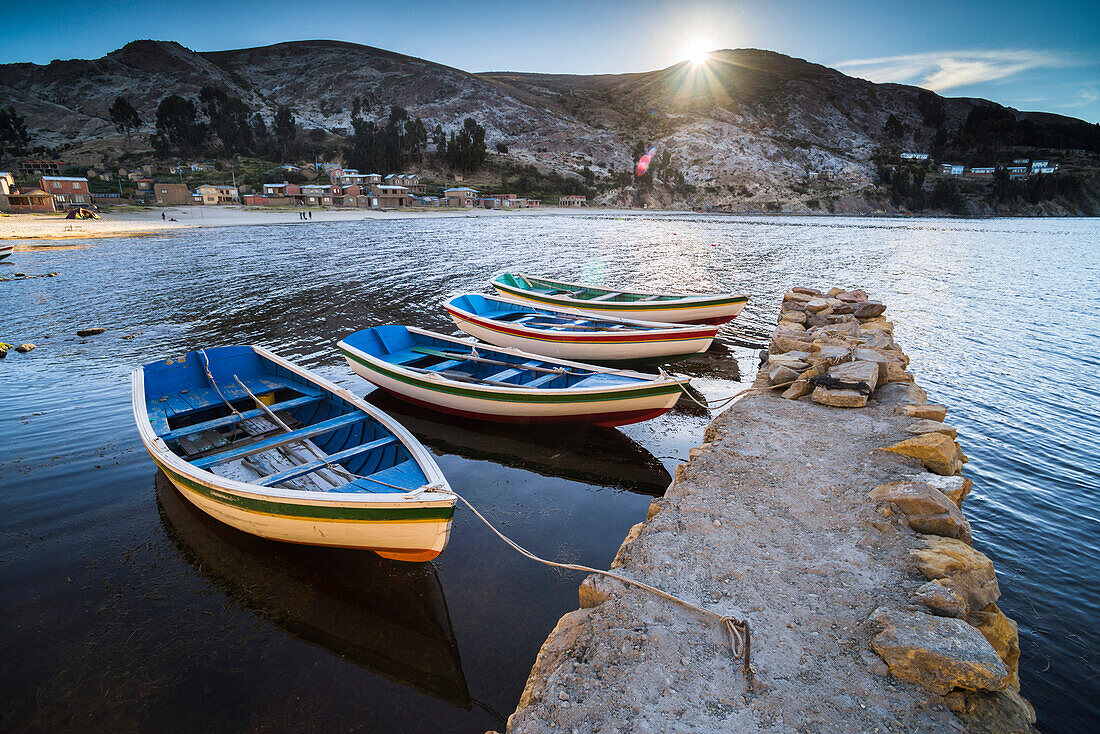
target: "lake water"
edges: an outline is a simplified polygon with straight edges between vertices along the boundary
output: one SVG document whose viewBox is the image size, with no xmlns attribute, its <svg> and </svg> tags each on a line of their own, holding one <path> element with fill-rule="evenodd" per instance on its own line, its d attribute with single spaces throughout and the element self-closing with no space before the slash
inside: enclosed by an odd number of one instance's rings
<svg viewBox="0 0 1100 734">
<path fill-rule="evenodd" d="M 1096 220 L 957 220 L 580 214 L 560 216 L 364 221 L 216 229 L 15 253 L 0 274 L 60 272 L 59 277 L 0 283 L 0 341 L 37 343 L 37 350 L 0 361 L 0 723 L 2 730 L 174 731 L 327 730 L 474 732 L 500 728 L 517 701 L 538 648 L 560 615 L 576 607 L 577 574 L 554 571 L 517 556 L 460 508 L 448 550 L 430 565 L 392 563 L 363 552 L 282 546 L 235 532 L 198 514 L 157 475 L 138 441 L 129 405 L 128 371 L 144 362 L 201 346 L 258 343 L 363 395 L 371 390 L 338 359 L 334 341 L 356 329 L 394 321 L 451 331 L 440 297 L 464 290 L 480 290 L 491 273 L 506 268 L 647 288 L 747 290 L 753 297 L 744 314 L 721 333 L 728 352 L 680 364 L 707 396 L 728 395 L 755 375 L 754 345 L 771 329 L 782 293 L 793 284 L 859 286 L 884 300 L 929 401 L 948 404 L 976 486 L 966 505 L 978 547 L 994 559 L 1001 577 L 1002 608 L 1020 623 L 1023 689 L 1048 731 L 1084 731 L 1099 718 L 1100 535 L 1100 398 L 1100 223 Z M 620 429 L 484 427 L 372 397 L 429 445 L 453 486 L 517 541 L 545 557 L 606 567 L 629 527 L 640 520 L 709 421 L 704 412 L 684 406 L 657 420 Z M 81 340 L 74 331 L 87 326 L 109 327 L 101 336 Z"/>
</svg>

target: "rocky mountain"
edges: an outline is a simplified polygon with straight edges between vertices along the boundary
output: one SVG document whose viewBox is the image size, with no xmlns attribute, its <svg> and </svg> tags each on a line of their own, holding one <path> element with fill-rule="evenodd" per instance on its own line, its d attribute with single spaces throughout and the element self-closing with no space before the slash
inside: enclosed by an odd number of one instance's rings
<svg viewBox="0 0 1100 734">
<path fill-rule="evenodd" d="M 289 42 L 260 48 L 198 53 L 170 41 L 136 41 L 99 59 L 0 65 L 0 105 L 12 104 L 27 121 L 33 143 L 66 150 L 95 141 L 120 140 L 106 112 L 117 95 L 127 96 L 145 122 L 142 132 L 151 133 L 156 105 L 169 93 L 195 98 L 203 85 L 220 86 L 270 119 L 279 105 L 293 106 L 301 126 L 345 135 L 349 130 L 353 97 L 362 99 L 368 117 L 383 118 L 394 103 L 428 124 L 455 130 L 465 117 L 474 117 L 486 128 L 488 144 L 506 143 L 512 160 L 574 176 L 586 166 L 606 183 L 600 189 L 603 202 L 760 207 L 763 202 L 813 197 L 828 188 L 834 200 L 855 207 L 875 178 L 874 154 L 885 149 L 927 151 L 938 125 L 956 129 L 980 100 L 933 97 L 940 117 L 929 122 L 927 92 L 907 85 L 870 83 L 823 66 L 767 51 L 749 49 L 717 51 L 706 65 L 695 67 L 687 62 L 647 73 L 584 76 L 497 72 L 476 74 L 375 48 L 334 41 Z M 634 191 L 627 176 L 638 143 L 668 152 L 680 187 L 655 187 L 643 192 Z"/>
</svg>

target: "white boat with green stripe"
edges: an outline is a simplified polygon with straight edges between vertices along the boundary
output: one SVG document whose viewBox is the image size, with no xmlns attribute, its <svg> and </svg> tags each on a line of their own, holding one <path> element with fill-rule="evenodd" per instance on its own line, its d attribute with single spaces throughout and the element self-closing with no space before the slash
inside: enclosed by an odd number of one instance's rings
<svg viewBox="0 0 1100 734">
<path fill-rule="evenodd" d="M 720 324 L 728 322 L 741 313 L 749 296 L 725 293 L 710 294 L 632 291 L 558 280 L 524 274 L 504 272 L 493 277 L 489 283 L 502 297 L 519 302 L 596 316 L 615 317 L 661 323 L 692 324 Z"/>
<path fill-rule="evenodd" d="M 386 414 L 347 391 L 257 346 L 238 346 L 196 351 L 139 367 L 131 375 L 133 412 L 141 439 L 150 456 L 186 499 L 208 515 L 240 530 L 272 540 L 315 545 L 367 549 L 394 560 L 427 561 L 441 553 L 449 539 L 456 498 L 430 453 L 406 430 Z"/>
<path fill-rule="evenodd" d="M 524 423 L 544 422 L 587 423 L 605 426 L 618 426 L 650 419 L 669 411 L 679 399 L 689 378 L 611 368 L 541 356 L 511 348 L 496 347 L 467 338 L 447 336 L 412 327 L 392 325 L 359 330 L 337 344 L 354 372 L 389 393 L 403 400 L 444 412 L 482 420 Z"/>
</svg>

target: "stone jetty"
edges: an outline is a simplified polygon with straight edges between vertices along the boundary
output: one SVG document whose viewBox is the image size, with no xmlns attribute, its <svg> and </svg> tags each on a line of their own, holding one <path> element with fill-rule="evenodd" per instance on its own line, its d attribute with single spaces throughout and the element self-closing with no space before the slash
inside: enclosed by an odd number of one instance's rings
<svg viewBox="0 0 1100 734">
<path fill-rule="evenodd" d="M 1000 591 L 995 571 L 963 513 L 972 482 L 960 472 L 966 460 L 944 406 L 929 404 L 894 336 L 885 306 L 858 290 L 795 288 L 784 297 L 778 324 L 754 386 L 759 388 L 716 417 L 664 496 L 653 500 L 646 520 L 632 528 L 611 565 L 615 573 L 659 588 L 715 613 L 749 620 L 752 630 L 751 667 L 747 673 L 731 653 L 728 637 L 714 620 L 601 575 L 582 581 L 578 609 L 563 616 L 542 647 L 507 731 L 515 734 L 621 732 L 1034 732 L 1034 711 L 1020 694 L 1017 667 L 1020 653 L 1016 625 L 996 606 Z"/>
</svg>

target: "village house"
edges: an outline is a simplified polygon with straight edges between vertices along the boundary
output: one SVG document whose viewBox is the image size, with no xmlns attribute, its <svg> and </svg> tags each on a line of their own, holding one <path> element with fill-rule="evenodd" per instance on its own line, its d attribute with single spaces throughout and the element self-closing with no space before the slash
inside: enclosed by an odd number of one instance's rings
<svg viewBox="0 0 1100 734">
<path fill-rule="evenodd" d="M 91 204 L 91 198 L 87 178 L 80 177 L 42 176 L 40 180 L 40 188 L 53 196 L 57 204 L 63 207 Z"/>
<path fill-rule="evenodd" d="M 62 161 L 29 160 L 19 163 L 19 169 L 20 179 L 31 179 L 43 176 L 61 176 L 61 170 L 66 164 Z"/>
<path fill-rule="evenodd" d="M 191 203 L 191 192 L 185 184 L 175 183 L 154 183 L 154 193 L 156 201 L 158 205 L 186 205 Z"/>
<path fill-rule="evenodd" d="M 376 184 L 371 186 L 372 195 L 377 199 L 377 206 L 384 208 L 394 208 L 407 206 L 409 202 L 408 189 L 404 186 L 388 184 Z"/>
<path fill-rule="evenodd" d="M 267 199 L 266 204 L 275 206 L 286 205 L 297 206 L 303 204 L 303 199 L 299 185 L 289 183 L 285 181 L 281 183 L 267 183 L 263 184 L 263 194 Z"/>
<path fill-rule="evenodd" d="M 1030 162 L 1030 172 L 1033 174 L 1046 174 L 1058 172 L 1058 164 L 1052 164 L 1047 160 L 1034 160 Z"/>
<path fill-rule="evenodd" d="M 247 206 L 264 206 L 268 204 L 268 200 L 267 197 L 261 194 L 256 194 L 250 193 L 250 194 L 241 194 L 241 202 Z"/>
<path fill-rule="evenodd" d="M 52 212 L 57 210 L 54 196 L 40 189 L 33 189 L 21 190 L 13 186 L 14 180 L 10 173 L 0 173 L 0 211 L 13 212 Z"/>
<path fill-rule="evenodd" d="M 205 184 L 198 187 L 196 191 L 200 198 L 203 205 L 238 204 L 239 200 L 238 190 L 232 186 Z"/>
<path fill-rule="evenodd" d="M 900 153 L 900 160 L 923 161 L 927 161 L 930 155 L 926 153 L 916 153 L 909 152 L 905 153 Z"/>
<path fill-rule="evenodd" d="M 468 187 L 455 187 L 444 190 L 443 194 L 448 206 L 465 207 L 473 207 L 476 196 L 479 192 L 475 189 Z"/>
<path fill-rule="evenodd" d="M 343 194 L 343 206 L 350 207 L 362 208 L 379 207 L 378 198 L 374 196 L 370 186 L 357 184 L 342 186 Z"/>
<path fill-rule="evenodd" d="M 971 167 L 967 173 L 968 175 L 975 176 L 984 176 L 989 177 L 993 176 L 996 170 L 996 167 Z"/>
<path fill-rule="evenodd" d="M 302 203 L 308 206 L 331 206 L 338 204 L 343 192 L 339 185 L 321 184 L 310 184 L 300 186 L 300 191 L 302 199 Z"/>
<path fill-rule="evenodd" d="M 587 199 L 585 195 L 564 195 L 559 200 L 559 206 L 564 207 L 579 207 L 586 206 Z"/>
<path fill-rule="evenodd" d="M 385 185 L 395 185 L 407 187 L 408 191 L 414 194 L 422 193 L 423 187 L 420 182 L 419 176 L 415 174 L 389 174 L 384 179 Z"/>
<path fill-rule="evenodd" d="M 939 172 L 944 175 L 957 176 L 961 176 L 965 171 L 965 165 L 961 164 L 947 163 L 941 163 L 939 166 Z"/>
</svg>

